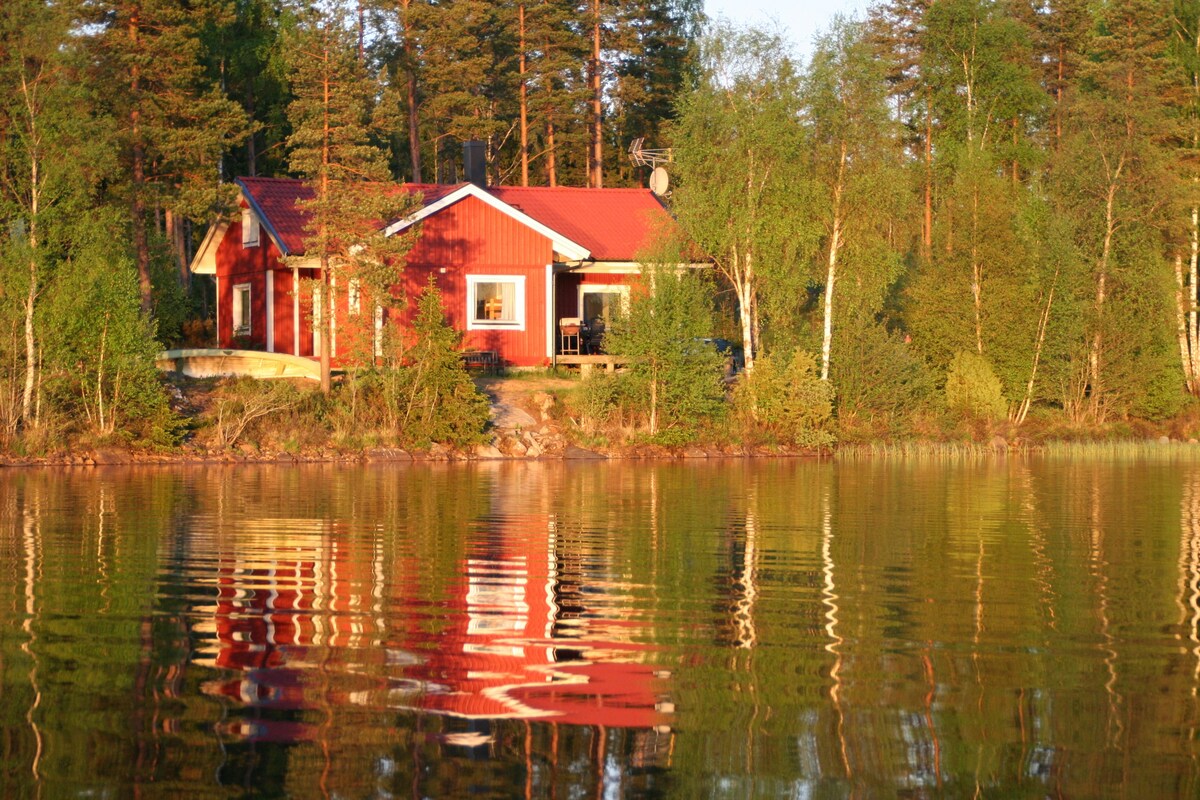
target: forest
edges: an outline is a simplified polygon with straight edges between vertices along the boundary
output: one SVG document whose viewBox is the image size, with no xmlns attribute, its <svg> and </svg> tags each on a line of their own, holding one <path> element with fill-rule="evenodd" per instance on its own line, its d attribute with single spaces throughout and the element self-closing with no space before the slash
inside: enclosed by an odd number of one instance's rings
<svg viewBox="0 0 1200 800">
<path fill-rule="evenodd" d="M 656 370 L 634 369 L 621 386 L 595 387 L 581 400 L 597 417 L 614 414 L 652 430 L 718 424 L 722 435 L 815 442 L 984 435 L 1107 436 L 1159 433 L 1188 438 L 1200 431 L 1200 0 L 889 0 L 858 19 L 837 19 L 802 61 L 783 35 L 706 18 L 699 0 L 347 0 L 318 4 L 256 0 L 8 0 L 0 24 L 0 450 L 37 453 L 71 437 L 170 446 L 182 428 L 152 361 L 160 347 L 211 339 L 211 287 L 190 277 L 186 264 L 207 227 L 230 209 L 237 175 L 314 177 L 330 165 L 314 162 L 310 123 L 334 112 L 341 135 L 339 181 L 455 182 L 461 178 L 461 141 L 484 140 L 493 184 L 644 187 L 649 172 L 627 158 L 632 140 L 672 152 L 670 208 L 688 241 L 715 269 L 662 294 L 659 310 L 630 309 L 627 330 L 613 342 Z M 688 356 L 697 335 L 720 335 L 741 343 L 746 370 L 730 393 L 713 359 Z M 665 326 L 670 311 L 693 316 L 698 296 L 713 318 Z"/>
</svg>

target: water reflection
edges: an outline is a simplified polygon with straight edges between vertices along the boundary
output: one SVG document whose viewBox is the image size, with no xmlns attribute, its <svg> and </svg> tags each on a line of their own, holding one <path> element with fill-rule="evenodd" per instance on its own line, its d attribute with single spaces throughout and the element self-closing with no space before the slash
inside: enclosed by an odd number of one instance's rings
<svg viewBox="0 0 1200 800">
<path fill-rule="evenodd" d="M 114 795 L 481 796 L 1074 795 L 1195 796 L 1200 787 L 1197 684 L 1200 664 L 1200 465 L 1000 462 L 617 464 L 192 469 L 13 472 L 0 477 L 0 796 Z"/>
</svg>

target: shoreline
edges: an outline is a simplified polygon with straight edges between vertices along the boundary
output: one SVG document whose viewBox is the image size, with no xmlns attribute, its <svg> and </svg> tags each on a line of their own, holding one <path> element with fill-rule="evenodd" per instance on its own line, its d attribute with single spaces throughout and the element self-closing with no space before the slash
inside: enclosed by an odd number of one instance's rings
<svg viewBox="0 0 1200 800">
<path fill-rule="evenodd" d="M 49 467 L 164 466 L 235 466 L 333 464 L 469 463 L 626 461 L 633 462 L 782 459 L 826 460 L 845 459 L 879 459 L 1034 456 L 1060 456 L 1093 457 L 1167 455 L 1183 454 L 1200 459 L 1200 442 L 1177 439 L 1061 440 L 1035 443 L 1002 443 L 940 442 L 925 440 L 847 444 L 820 451 L 776 446 L 746 446 L 703 444 L 674 448 L 652 445 L 637 445 L 597 451 L 571 444 L 540 450 L 513 451 L 513 437 L 499 437 L 466 451 L 437 445 L 426 451 L 410 451 L 399 448 L 377 447 L 339 451 L 334 449 L 296 453 L 259 451 L 253 448 L 236 448 L 225 451 L 190 449 L 155 451 L 108 446 L 51 456 L 21 457 L 0 454 L 0 470 Z"/>
</svg>

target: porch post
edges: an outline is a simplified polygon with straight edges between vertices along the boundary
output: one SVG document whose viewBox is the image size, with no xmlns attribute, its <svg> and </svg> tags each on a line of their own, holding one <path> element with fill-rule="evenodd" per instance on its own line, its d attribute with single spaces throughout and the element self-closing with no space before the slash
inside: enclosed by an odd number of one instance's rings
<svg viewBox="0 0 1200 800">
<path fill-rule="evenodd" d="M 294 355 L 300 356 L 300 335 L 301 331 L 300 322 L 300 295 L 298 267 L 293 267 L 292 272 L 293 328 L 292 334 Z"/>
<path fill-rule="evenodd" d="M 546 356 L 551 360 L 552 366 L 557 366 L 556 325 L 556 290 L 553 263 L 546 265 L 546 301 L 545 306 L 547 310 L 546 327 Z"/>
<path fill-rule="evenodd" d="M 266 350 L 271 353 L 275 352 L 275 322 L 274 317 L 275 313 L 274 290 L 274 270 L 267 269 L 266 274 L 266 290 L 265 294 L 266 304 Z"/>
</svg>

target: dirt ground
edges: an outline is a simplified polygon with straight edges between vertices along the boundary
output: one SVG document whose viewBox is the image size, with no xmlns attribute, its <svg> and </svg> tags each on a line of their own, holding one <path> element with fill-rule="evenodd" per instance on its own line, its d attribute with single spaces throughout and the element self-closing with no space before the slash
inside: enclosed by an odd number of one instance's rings
<svg viewBox="0 0 1200 800">
<path fill-rule="evenodd" d="M 529 413 L 532 409 L 531 397 L 535 394 L 566 389 L 576 385 L 576 381 L 564 378 L 547 376 L 524 376 L 520 377 L 481 377 L 474 380 L 480 389 L 487 394 L 491 401 L 493 409 L 493 421 L 497 428 L 509 429 L 533 426 L 537 423 L 533 416 Z"/>
</svg>

